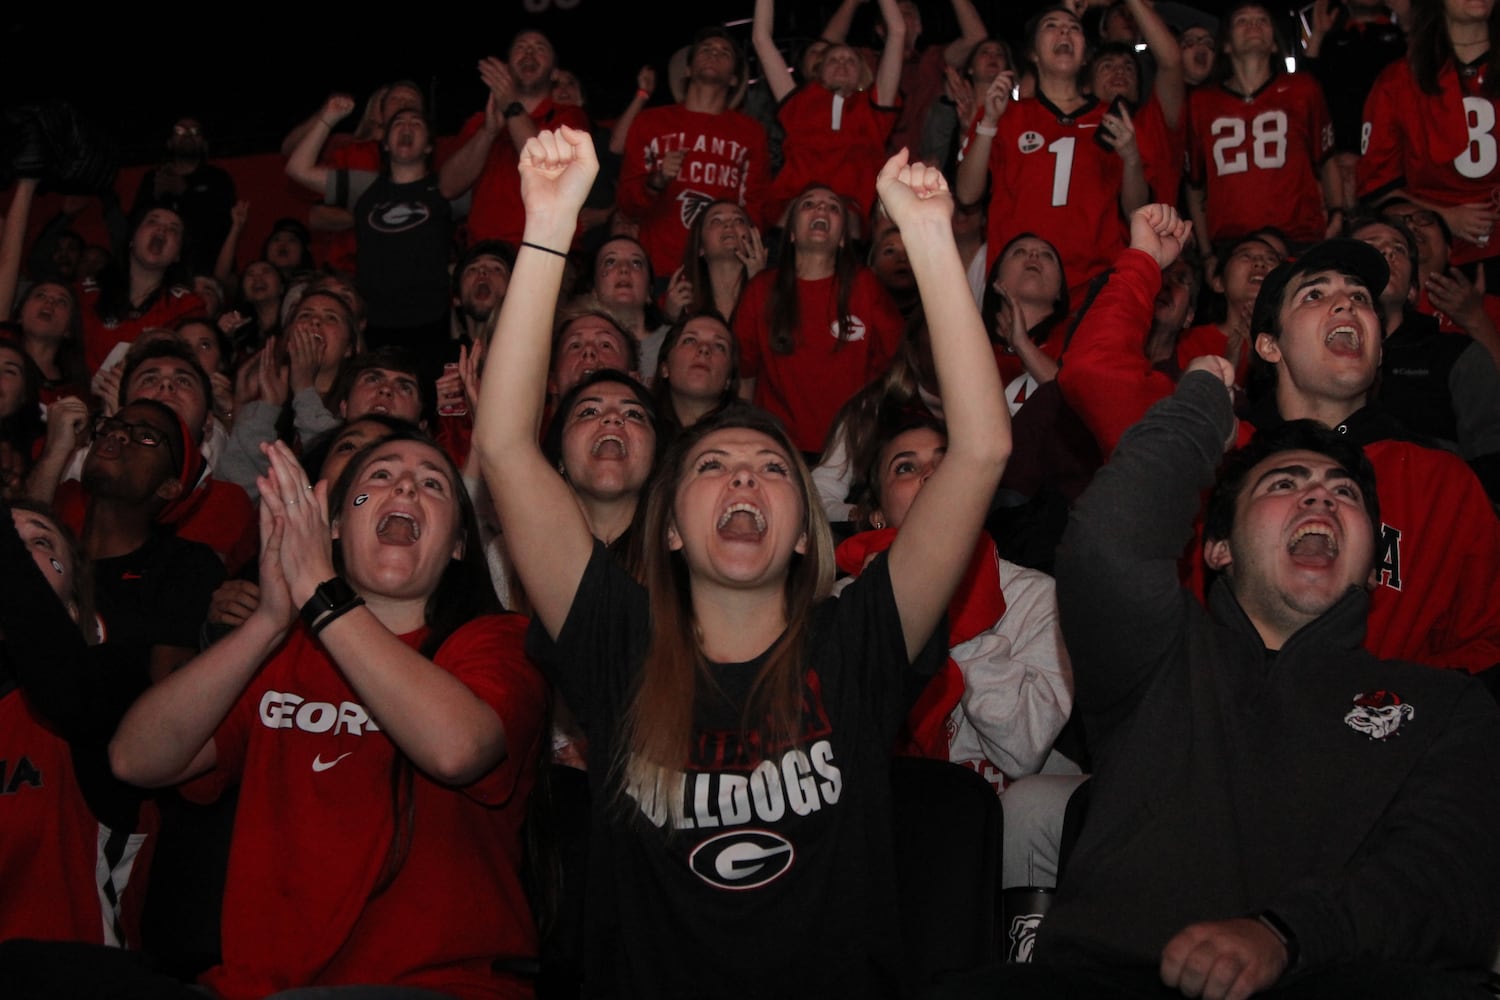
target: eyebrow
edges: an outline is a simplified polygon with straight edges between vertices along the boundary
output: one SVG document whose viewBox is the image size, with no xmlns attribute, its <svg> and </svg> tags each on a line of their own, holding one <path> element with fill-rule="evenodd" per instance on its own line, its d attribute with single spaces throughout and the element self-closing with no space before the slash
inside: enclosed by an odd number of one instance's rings
<svg viewBox="0 0 1500 1000">
<path fill-rule="evenodd" d="M 401 460 L 402 455 L 398 452 L 386 452 L 385 454 L 376 456 L 371 459 L 366 467 L 385 462 Z M 428 459 L 418 460 L 417 467 L 431 469 L 447 475 L 446 470 L 440 465 Z"/>
<path fill-rule="evenodd" d="M 891 462 L 904 457 L 918 457 L 918 449 L 906 449 L 901 452 L 897 453 L 891 457 Z M 945 455 L 948 449 L 946 443 L 933 448 L 933 454 L 941 454 Z"/>
<path fill-rule="evenodd" d="M 1342 272 L 1329 270 L 1315 273 L 1294 287 L 1293 294 L 1297 294 L 1311 287 L 1331 284 L 1335 275 L 1344 278 L 1346 283 L 1351 286 L 1368 292 L 1368 288 L 1363 281 L 1354 275 L 1345 274 Z"/>
<path fill-rule="evenodd" d="M 1280 476 L 1288 476 L 1304 480 L 1312 478 L 1312 470 L 1305 465 L 1295 464 L 1270 469 L 1256 480 L 1253 488 L 1258 489 L 1268 480 Z M 1333 480 L 1355 482 L 1355 478 L 1351 472 L 1341 466 L 1331 466 L 1323 474 L 1324 482 Z"/>
<path fill-rule="evenodd" d="M 729 456 L 729 450 L 722 448 L 707 448 L 693 455 L 695 459 L 711 455 Z M 762 448 L 753 453 L 757 455 L 768 455 L 789 461 L 789 457 L 782 450 L 771 448 Z"/>
</svg>

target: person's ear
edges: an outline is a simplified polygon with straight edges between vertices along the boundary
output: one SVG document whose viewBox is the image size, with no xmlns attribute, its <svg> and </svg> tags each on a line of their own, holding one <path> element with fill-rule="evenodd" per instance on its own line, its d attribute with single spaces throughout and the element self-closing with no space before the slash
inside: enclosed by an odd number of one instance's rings
<svg viewBox="0 0 1500 1000">
<path fill-rule="evenodd" d="M 799 536 L 798 540 L 794 547 L 794 553 L 805 555 L 808 549 L 808 533 L 805 529 Z"/>
<path fill-rule="evenodd" d="M 1210 569 L 1216 572 L 1222 572 L 1232 565 L 1232 554 L 1228 539 L 1217 539 L 1205 542 L 1203 554 L 1205 563 Z"/>
<path fill-rule="evenodd" d="M 1279 346 L 1279 340 L 1267 333 L 1261 333 L 1256 335 L 1254 342 L 1256 353 L 1266 362 L 1270 364 L 1277 364 L 1283 359 Z"/>
<path fill-rule="evenodd" d="M 671 518 L 668 522 L 666 530 L 668 545 L 670 551 L 681 551 L 683 547 L 683 542 L 675 523 L 675 518 Z M 805 532 L 803 537 L 805 540 Z"/>
<path fill-rule="evenodd" d="M 183 485 L 180 479 L 174 476 L 162 482 L 156 491 L 156 496 L 161 499 L 170 502 L 182 495 Z"/>
</svg>

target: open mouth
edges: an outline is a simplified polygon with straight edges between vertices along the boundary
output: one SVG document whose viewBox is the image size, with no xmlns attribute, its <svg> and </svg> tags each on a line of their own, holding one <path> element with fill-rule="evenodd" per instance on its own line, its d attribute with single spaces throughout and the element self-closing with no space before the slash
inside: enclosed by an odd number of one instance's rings
<svg viewBox="0 0 1500 1000">
<path fill-rule="evenodd" d="M 1362 336 L 1359 330 L 1351 325 L 1342 325 L 1329 332 L 1325 339 L 1325 345 L 1336 354 L 1348 356 L 1360 356 L 1362 347 Z"/>
<path fill-rule="evenodd" d="M 378 539 L 386 544 L 412 546 L 419 540 L 421 532 L 420 523 L 412 515 L 405 512 L 391 512 L 382 517 L 375 528 Z"/>
<path fill-rule="evenodd" d="M 757 539 L 765 533 L 767 526 L 766 520 L 761 510 L 752 504 L 740 502 L 731 505 L 720 515 L 717 525 L 717 530 L 721 536 L 731 538 L 740 537 Z"/>
<path fill-rule="evenodd" d="M 1313 522 L 1304 525 L 1295 531 L 1288 547 L 1293 560 L 1299 565 L 1308 566 L 1325 566 L 1332 563 L 1337 557 L 1339 552 L 1338 543 L 1332 530 L 1325 524 Z"/>
<path fill-rule="evenodd" d="M 590 451 L 591 457 L 613 458 L 624 459 L 627 455 L 628 450 L 625 440 L 617 435 L 610 434 L 602 436 L 593 443 Z"/>
<path fill-rule="evenodd" d="M 812 220 L 809 226 L 810 231 L 815 232 L 829 232 L 831 227 L 829 221 L 825 218 L 817 218 Z"/>
</svg>

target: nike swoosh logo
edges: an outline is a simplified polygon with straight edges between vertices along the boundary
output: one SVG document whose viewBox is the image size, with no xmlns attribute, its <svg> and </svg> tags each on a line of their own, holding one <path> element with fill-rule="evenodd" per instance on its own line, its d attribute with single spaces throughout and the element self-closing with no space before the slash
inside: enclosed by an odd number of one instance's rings
<svg viewBox="0 0 1500 1000">
<path fill-rule="evenodd" d="M 1082 123 L 1077 126 L 1079 129 L 1094 128 L 1099 127 L 1097 123 Z"/>
<path fill-rule="evenodd" d="M 325 771 L 333 767 L 345 758 L 351 755 L 352 751 L 341 754 L 336 758 L 327 762 L 321 761 L 321 754 L 317 755 L 312 763 L 312 770 L 316 773 Z"/>
<path fill-rule="evenodd" d="M 121 579 L 126 581 L 143 579 L 143 575 L 138 573 L 128 572 L 122 572 Z"/>
</svg>

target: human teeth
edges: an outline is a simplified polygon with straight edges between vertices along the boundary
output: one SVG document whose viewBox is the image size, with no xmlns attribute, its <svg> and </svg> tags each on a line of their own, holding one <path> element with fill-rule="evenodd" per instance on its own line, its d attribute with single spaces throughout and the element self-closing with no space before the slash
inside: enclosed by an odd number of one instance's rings
<svg viewBox="0 0 1500 1000">
<path fill-rule="evenodd" d="M 626 445 L 624 440 L 620 437 L 616 435 L 605 435 L 596 440 L 591 448 L 591 456 L 598 456 L 605 446 L 611 444 L 616 445 L 622 456 L 626 451 Z"/>
<path fill-rule="evenodd" d="M 1360 345 L 1360 332 L 1354 327 L 1345 325 L 1338 327 L 1331 331 L 1325 339 L 1325 344 L 1332 344 L 1336 338 L 1342 338 L 1356 347 Z"/>
<path fill-rule="evenodd" d="M 403 512 L 391 512 L 382 517 L 377 526 L 377 536 L 387 540 L 405 543 L 413 543 L 420 538 L 421 530 L 419 522 L 410 514 Z"/>
<path fill-rule="evenodd" d="M 1320 551 L 1334 557 L 1338 552 L 1338 543 L 1331 530 L 1326 525 L 1313 523 L 1302 526 L 1294 532 L 1288 548 L 1295 554 L 1308 554 L 1314 551 Z"/>
<path fill-rule="evenodd" d="M 754 521 L 756 532 L 763 533 L 766 529 L 766 522 L 764 516 L 759 509 L 750 504 L 741 502 L 731 505 L 721 515 L 717 526 L 720 530 L 728 525 L 735 514 L 742 513 L 750 515 Z"/>
</svg>

